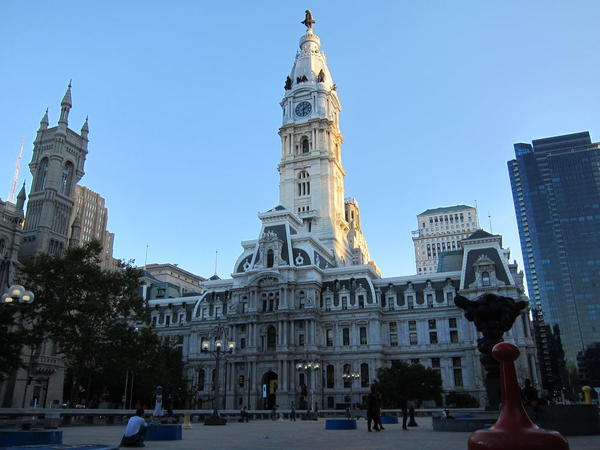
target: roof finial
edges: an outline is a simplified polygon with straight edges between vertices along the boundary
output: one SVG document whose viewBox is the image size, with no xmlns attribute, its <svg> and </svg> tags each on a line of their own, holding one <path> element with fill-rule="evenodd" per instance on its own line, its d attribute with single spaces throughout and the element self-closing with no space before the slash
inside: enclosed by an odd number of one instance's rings
<svg viewBox="0 0 600 450">
<path fill-rule="evenodd" d="M 307 27 L 307 32 L 312 32 L 313 26 L 313 24 L 317 22 L 314 20 L 310 10 L 305 10 L 305 20 L 300 22 L 303 24 Z"/>
<path fill-rule="evenodd" d="M 72 79 L 70 79 L 68 87 L 71 88 L 72 86 Z"/>
</svg>

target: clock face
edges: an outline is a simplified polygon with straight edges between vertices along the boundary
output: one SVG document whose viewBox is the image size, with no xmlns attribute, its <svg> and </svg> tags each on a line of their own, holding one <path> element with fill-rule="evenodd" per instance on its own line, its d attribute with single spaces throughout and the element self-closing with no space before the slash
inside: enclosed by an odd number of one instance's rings
<svg viewBox="0 0 600 450">
<path fill-rule="evenodd" d="M 298 104 L 295 109 L 295 112 L 297 116 L 304 117 L 310 114 L 312 110 L 312 105 L 308 102 L 305 101 Z"/>
</svg>

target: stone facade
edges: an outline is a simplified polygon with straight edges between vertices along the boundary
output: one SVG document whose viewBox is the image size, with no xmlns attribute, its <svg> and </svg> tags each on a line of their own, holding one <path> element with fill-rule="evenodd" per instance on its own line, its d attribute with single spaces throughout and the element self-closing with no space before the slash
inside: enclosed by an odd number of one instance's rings
<svg viewBox="0 0 600 450">
<path fill-rule="evenodd" d="M 202 283 L 202 291 L 197 295 L 149 300 L 155 331 L 181 348 L 189 386 L 198 407 L 211 407 L 215 358 L 201 351 L 203 342 L 213 341 L 215 326 L 226 329 L 225 341 L 235 341 L 236 351 L 224 359 L 219 374 L 223 403 L 217 407 L 238 408 L 243 405 L 253 408 L 288 407 L 293 403 L 300 408 L 316 404 L 323 409 L 350 403 L 362 403 L 379 368 L 391 366 L 394 361 L 418 362 L 440 372 L 444 390 L 471 393 L 484 404 L 483 372 L 477 349 L 477 332 L 452 301 L 458 292 L 471 299 L 488 291 L 524 300 L 522 276 L 510 262 L 508 251 L 501 247 L 501 237 L 478 231 L 462 242 L 461 249 L 440 262 L 440 272 L 383 278 L 371 258 L 361 229 L 358 201 L 345 197 L 341 147 L 340 118 L 341 105 L 318 38 L 310 28 L 300 39 L 300 49 L 285 87 L 281 135 L 280 205 L 258 215 L 262 225 L 256 240 L 242 241 L 242 251 L 228 280 L 214 277 Z M 517 363 L 520 376 L 538 380 L 534 345 L 527 313 L 523 313 L 506 338 L 520 346 L 523 355 Z M 341 376 L 351 371 L 361 375 L 351 383 Z M 318 368 L 305 368 L 308 361 L 318 364 Z"/>
<path fill-rule="evenodd" d="M 418 230 L 412 232 L 415 251 L 416 270 L 418 274 L 425 273 L 432 273 L 438 271 L 439 255 L 444 252 L 460 250 L 461 241 L 479 229 L 479 220 L 476 208 L 464 205 L 429 209 L 417 216 Z"/>
<path fill-rule="evenodd" d="M 0 240 L 4 239 L 11 259 L 2 281 L 3 286 L 13 284 L 18 281 L 17 269 L 20 263 L 41 253 L 59 255 L 69 246 L 77 245 L 80 241 L 80 220 L 70 220 L 74 210 L 76 183 L 83 177 L 89 130 L 87 118 L 79 134 L 68 127 L 68 117 L 72 106 L 71 87 L 70 83 L 61 103 L 61 112 L 57 126 L 49 128 L 48 110 L 43 116 L 34 143 L 32 159 L 29 165 L 33 178 L 27 205 L 27 214 L 23 216 L 23 208 L 26 197 L 24 187 L 19 195 L 17 205 L 3 204 L 6 217 L 13 216 L 11 222 L 0 224 Z M 22 357 L 25 367 L 14 372 L 0 385 L 0 401 L 3 407 L 25 407 L 29 406 L 58 407 L 63 401 L 64 364 L 53 342 L 48 341 L 35 348 L 23 348 Z"/>
</svg>

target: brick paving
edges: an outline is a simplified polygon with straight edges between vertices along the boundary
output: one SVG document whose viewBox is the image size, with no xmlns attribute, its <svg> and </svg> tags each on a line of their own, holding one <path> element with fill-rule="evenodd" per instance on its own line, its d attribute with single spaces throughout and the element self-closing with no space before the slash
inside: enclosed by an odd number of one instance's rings
<svg viewBox="0 0 600 450">
<path fill-rule="evenodd" d="M 469 433 L 433 432 L 431 425 L 431 418 L 418 418 L 419 427 L 403 431 L 400 425 L 387 425 L 384 431 L 367 433 L 365 420 L 358 420 L 358 430 L 345 431 L 325 430 L 324 418 L 317 421 L 253 421 L 249 423 L 230 422 L 225 426 L 207 426 L 195 423 L 191 430 L 183 430 L 183 441 L 146 441 L 146 448 L 151 449 L 205 450 L 230 449 L 325 449 L 329 450 L 341 448 L 345 450 L 360 449 L 374 450 L 379 449 L 427 450 L 466 449 Z M 117 445 L 124 430 L 123 426 L 76 426 L 62 428 L 65 444 L 94 444 Z M 600 435 L 597 436 L 573 436 L 568 438 L 571 450 L 600 450 Z"/>
</svg>

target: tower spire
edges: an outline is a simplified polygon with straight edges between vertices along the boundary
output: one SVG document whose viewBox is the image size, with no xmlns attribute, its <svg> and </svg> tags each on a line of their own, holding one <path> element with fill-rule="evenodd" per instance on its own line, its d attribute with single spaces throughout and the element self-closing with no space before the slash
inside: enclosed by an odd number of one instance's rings
<svg viewBox="0 0 600 450">
<path fill-rule="evenodd" d="M 58 123 L 61 125 L 68 126 L 68 117 L 70 110 L 72 106 L 72 101 L 71 92 L 72 80 L 70 80 L 67 90 L 61 102 L 61 115 Z"/>
<path fill-rule="evenodd" d="M 48 108 L 47 108 L 44 115 L 41 120 L 40 122 L 40 126 L 39 130 L 43 130 L 47 129 L 49 124 L 48 113 Z"/>
</svg>

